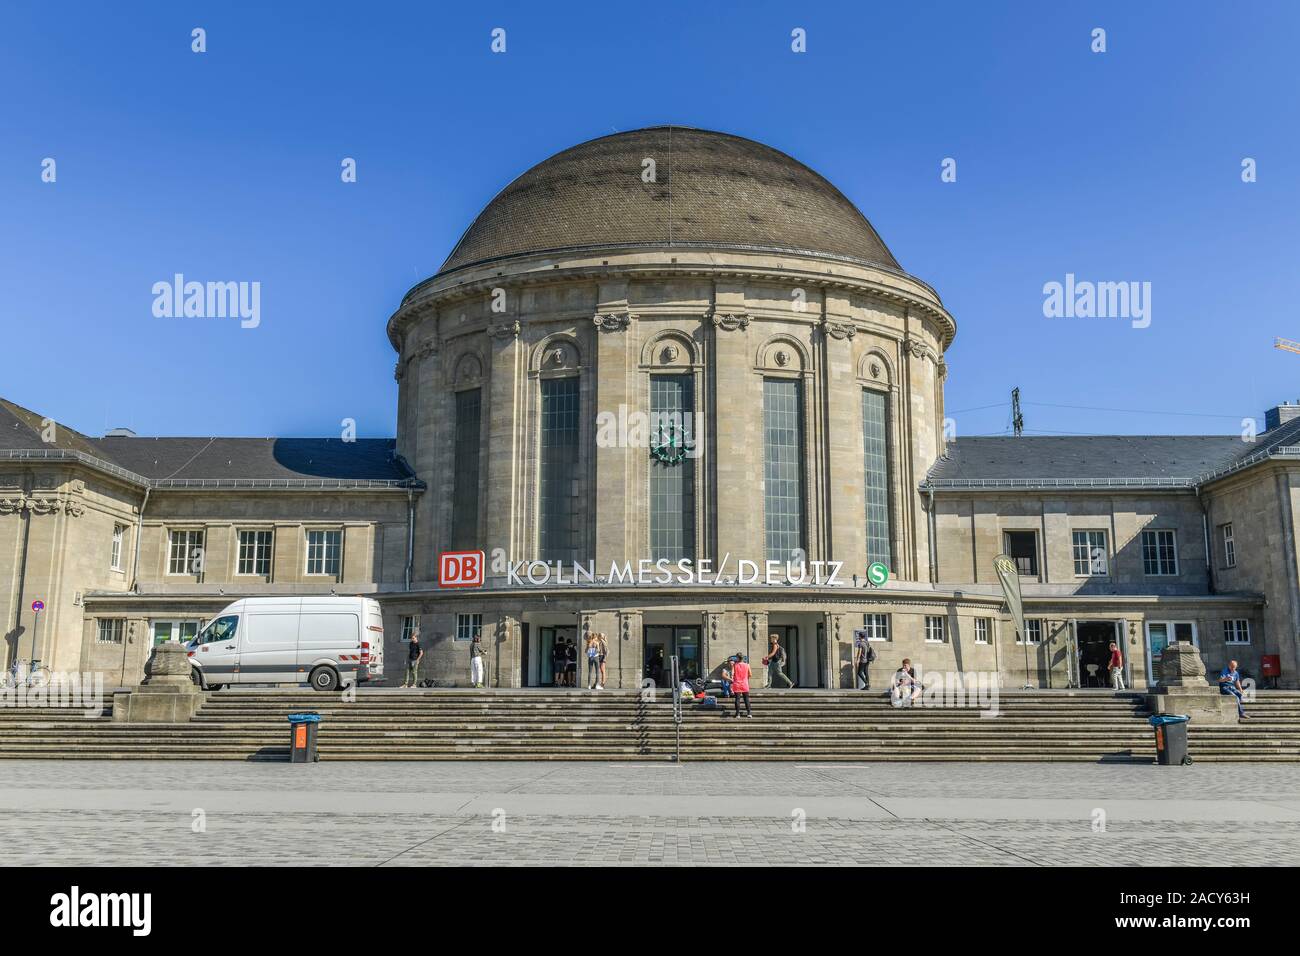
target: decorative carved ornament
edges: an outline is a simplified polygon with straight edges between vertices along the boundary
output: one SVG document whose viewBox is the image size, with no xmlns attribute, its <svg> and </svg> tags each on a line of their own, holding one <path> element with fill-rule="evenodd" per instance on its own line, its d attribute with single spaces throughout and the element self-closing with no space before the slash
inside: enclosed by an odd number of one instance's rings
<svg viewBox="0 0 1300 956">
<path fill-rule="evenodd" d="M 680 349 L 675 344 L 669 344 L 664 347 L 661 352 L 661 358 L 664 363 L 671 363 L 675 361 L 680 354 Z"/>
<path fill-rule="evenodd" d="M 511 338 L 517 338 L 521 331 L 521 326 L 519 320 L 515 320 L 502 324 L 489 326 L 487 331 L 489 336 L 494 339 L 503 340 Z"/>
<path fill-rule="evenodd" d="M 747 328 L 750 321 L 748 314 L 742 311 L 731 313 L 719 313 L 715 311 L 711 313 L 712 324 L 716 328 L 726 331 L 734 331 Z"/>
<path fill-rule="evenodd" d="M 399 361 L 394 367 L 393 376 L 395 381 L 401 383 L 405 370 L 403 363 Z"/>
<path fill-rule="evenodd" d="M 791 360 L 789 352 L 782 350 L 777 350 L 773 357 L 776 365 L 780 367 L 788 366 Z"/>
<path fill-rule="evenodd" d="M 422 360 L 437 354 L 439 347 L 439 342 L 436 337 L 424 341 L 420 346 L 415 356 Z"/>
<path fill-rule="evenodd" d="M 83 504 L 69 499 L 28 497 L 21 496 L 0 498 L 0 515 L 17 514 L 27 510 L 36 515 L 53 515 L 64 513 L 72 517 L 81 517 L 85 511 Z"/>
<path fill-rule="evenodd" d="M 856 333 L 856 329 L 852 322 L 836 322 L 829 319 L 824 319 L 821 325 L 823 333 L 833 339 L 840 340 L 852 339 Z"/>
<path fill-rule="evenodd" d="M 593 318 L 593 325 L 602 332 L 613 332 L 626 330 L 636 316 L 628 311 L 618 312 L 596 313 Z"/>
<path fill-rule="evenodd" d="M 938 362 L 940 358 L 925 342 L 915 337 L 906 339 L 904 346 L 909 353 L 916 359 L 928 358 L 932 361 Z"/>
</svg>

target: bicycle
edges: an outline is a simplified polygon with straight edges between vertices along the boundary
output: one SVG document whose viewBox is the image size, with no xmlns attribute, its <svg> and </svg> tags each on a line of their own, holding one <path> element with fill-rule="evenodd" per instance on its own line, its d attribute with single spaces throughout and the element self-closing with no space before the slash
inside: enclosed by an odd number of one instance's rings
<svg viewBox="0 0 1300 956">
<path fill-rule="evenodd" d="M 0 674 L 0 688 L 8 689 L 21 686 L 43 688 L 49 684 L 52 674 L 49 667 L 41 664 L 40 659 L 27 660 L 15 659 L 6 673 Z M 25 672 L 22 665 L 27 665 Z"/>
</svg>

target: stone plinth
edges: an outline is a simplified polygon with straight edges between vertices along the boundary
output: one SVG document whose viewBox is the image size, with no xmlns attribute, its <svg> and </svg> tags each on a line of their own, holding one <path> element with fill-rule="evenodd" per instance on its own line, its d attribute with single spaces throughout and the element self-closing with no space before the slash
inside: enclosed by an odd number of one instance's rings
<svg viewBox="0 0 1300 956">
<path fill-rule="evenodd" d="M 175 642 L 166 642 L 155 646 L 147 667 L 149 675 L 142 684 L 129 691 L 114 694 L 113 721 L 145 723 L 180 723 L 189 721 L 201 706 L 205 698 L 203 693 L 190 677 L 191 669 L 185 645 Z"/>
<path fill-rule="evenodd" d="M 1193 723 L 1217 725 L 1237 723 L 1236 699 L 1222 695 L 1215 686 L 1211 686 L 1205 676 L 1205 668 L 1197 648 L 1190 643 L 1176 642 L 1166 646 L 1162 655 L 1160 671 L 1160 685 L 1155 692 L 1148 695 L 1148 705 L 1153 713 L 1181 714 L 1189 716 Z"/>
</svg>

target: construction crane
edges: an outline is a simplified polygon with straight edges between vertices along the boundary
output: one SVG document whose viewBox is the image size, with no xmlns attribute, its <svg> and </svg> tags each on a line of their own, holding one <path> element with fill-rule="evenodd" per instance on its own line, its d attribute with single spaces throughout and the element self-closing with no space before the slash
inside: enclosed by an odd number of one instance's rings
<svg viewBox="0 0 1300 956">
<path fill-rule="evenodd" d="M 1283 350 L 1300 353 L 1300 342 L 1284 338 L 1278 337 L 1275 340 L 1274 347 L 1278 349 Z"/>
</svg>

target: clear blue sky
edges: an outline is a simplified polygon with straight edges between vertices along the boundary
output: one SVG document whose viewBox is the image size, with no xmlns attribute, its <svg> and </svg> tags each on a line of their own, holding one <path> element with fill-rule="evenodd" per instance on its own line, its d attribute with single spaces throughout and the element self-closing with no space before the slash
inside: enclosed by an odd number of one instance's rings
<svg viewBox="0 0 1300 956">
<path fill-rule="evenodd" d="M 1148 2 L 548 3 L 52 3 L 6 0 L 0 21 L 0 394 L 94 435 L 119 424 L 149 435 L 331 435 L 351 416 L 363 437 L 394 434 L 396 389 L 384 323 L 409 287 L 434 272 L 471 218 L 508 180 L 559 149 L 613 131 L 667 122 L 722 130 L 767 142 L 826 174 L 866 213 L 905 268 L 935 286 L 958 321 L 947 394 L 960 434 L 1001 433 L 1010 389 L 1019 384 L 1032 432 L 1236 433 L 1240 418 L 1300 394 L 1300 356 L 1272 349 L 1273 336 L 1300 338 L 1300 109 L 1300 2 Z M 261 327 L 244 331 L 233 320 L 155 319 L 151 286 L 179 271 L 189 278 L 261 282 Z M 1085 279 L 1152 282 L 1152 326 L 1139 331 L 1122 319 L 1044 319 L 1042 285 L 1071 273 Z M 340 183 L 341 158 L 358 160 L 358 183 Z M 489 52 L 491 28 L 507 29 L 507 54 Z M 1258 183 L 1241 183 L 1242 157 L 1258 160 Z M 207 29 L 208 53 L 191 53 L 190 30 Z M 1108 53 L 1090 52 L 1090 30 L 1106 28 Z M 807 29 L 808 53 L 790 52 L 792 28 Z M 939 181 L 944 157 L 958 160 L 958 182 Z M 57 160 L 57 183 L 39 181 L 44 157 Z M 1139 414 L 1056 407 L 1063 405 L 1149 410 Z"/>
</svg>

